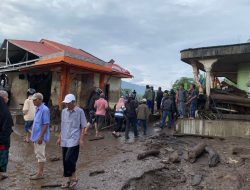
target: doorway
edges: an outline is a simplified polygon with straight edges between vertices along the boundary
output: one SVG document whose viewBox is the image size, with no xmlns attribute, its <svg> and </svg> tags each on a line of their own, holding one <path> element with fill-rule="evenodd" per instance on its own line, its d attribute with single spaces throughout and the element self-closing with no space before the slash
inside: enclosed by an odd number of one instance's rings
<svg viewBox="0 0 250 190">
<path fill-rule="evenodd" d="M 28 74 L 27 76 L 29 83 L 29 87 L 32 88 L 33 88 L 38 92 L 42 93 L 44 97 L 44 101 L 45 105 L 50 106 L 50 101 L 51 89 L 52 77 L 52 73 L 50 72 L 43 72 L 45 73 L 35 74 Z"/>
</svg>

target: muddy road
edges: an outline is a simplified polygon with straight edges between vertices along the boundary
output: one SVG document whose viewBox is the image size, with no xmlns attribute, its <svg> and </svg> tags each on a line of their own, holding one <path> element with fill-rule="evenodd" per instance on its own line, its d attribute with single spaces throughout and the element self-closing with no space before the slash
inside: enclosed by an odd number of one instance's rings
<svg viewBox="0 0 250 190">
<path fill-rule="evenodd" d="M 187 137 L 176 137 L 172 136 L 174 130 L 165 129 L 161 131 L 156 127 L 150 126 L 150 134 L 147 138 L 142 136 L 137 139 L 133 139 L 133 134 L 130 135 L 130 141 L 125 141 L 124 137 L 116 139 L 112 136 L 110 131 L 104 131 L 105 139 L 94 141 L 88 141 L 94 134 L 86 136 L 85 141 L 85 147 L 80 152 L 77 168 L 77 172 L 79 177 L 79 182 L 76 189 L 97 190 L 155 190 L 178 189 L 221 189 L 250 189 L 250 151 L 248 152 L 250 145 L 249 139 L 237 138 L 227 138 L 223 139 L 217 138 Z M 50 159 L 57 158 L 61 158 L 60 148 L 55 145 L 56 139 L 56 134 L 52 133 L 51 138 L 46 150 L 48 160 L 45 167 L 45 179 L 34 181 L 29 181 L 29 174 L 36 170 L 36 160 L 33 151 L 32 143 L 27 143 L 23 142 L 23 131 L 22 126 L 16 126 L 13 133 L 8 170 L 9 178 L 1 181 L 0 189 L 21 190 L 26 190 L 41 189 L 41 185 L 53 185 L 63 183 L 62 170 L 62 161 L 50 161 Z M 208 167 L 209 155 L 205 153 L 198 157 L 195 163 L 190 163 L 187 159 L 187 151 L 202 141 L 212 147 L 217 151 L 220 157 L 220 163 L 215 167 Z M 151 156 L 141 160 L 137 159 L 138 154 L 150 150 L 160 150 L 159 156 Z M 173 152 L 177 152 L 180 160 L 176 163 L 172 163 L 168 161 L 169 157 Z M 232 154 L 233 147 L 239 147 L 237 154 Z M 62 189 L 58 187 L 54 188 L 42 188 L 45 189 Z"/>
</svg>

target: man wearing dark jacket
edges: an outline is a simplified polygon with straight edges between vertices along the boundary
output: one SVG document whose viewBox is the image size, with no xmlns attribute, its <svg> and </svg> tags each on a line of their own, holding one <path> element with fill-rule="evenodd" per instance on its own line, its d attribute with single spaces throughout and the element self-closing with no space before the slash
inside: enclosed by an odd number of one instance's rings
<svg viewBox="0 0 250 190">
<path fill-rule="evenodd" d="M 162 92 L 161 87 L 159 87 L 157 93 L 156 97 L 157 107 L 157 111 L 161 110 L 160 109 L 161 103 L 163 96 L 163 90 Z"/>
<path fill-rule="evenodd" d="M 138 103 L 135 99 L 134 100 L 132 95 L 133 94 L 129 95 L 128 101 L 125 104 L 126 110 L 125 114 L 126 118 L 126 124 L 125 135 L 125 139 L 129 139 L 129 131 L 131 126 L 133 127 L 134 131 L 134 137 L 136 138 L 138 137 L 137 122 L 137 118 L 136 120 L 137 116 L 136 109 L 138 107 Z"/>
<path fill-rule="evenodd" d="M 163 113 L 162 114 L 162 121 L 160 126 L 163 130 L 163 128 L 165 124 L 166 119 L 168 116 L 168 128 L 171 128 L 172 126 L 172 117 L 174 110 L 174 104 L 172 99 L 172 95 L 168 95 L 167 93 L 164 93 L 164 96 L 162 100 L 161 107 Z"/>
<path fill-rule="evenodd" d="M 12 132 L 13 121 L 10 113 L 7 106 L 8 100 L 8 94 L 6 91 L 2 90 L 0 90 L 0 180 L 7 178 L 7 175 L 5 173 L 7 170 L 8 159 L 9 155 L 10 141 L 10 136 Z"/>
</svg>

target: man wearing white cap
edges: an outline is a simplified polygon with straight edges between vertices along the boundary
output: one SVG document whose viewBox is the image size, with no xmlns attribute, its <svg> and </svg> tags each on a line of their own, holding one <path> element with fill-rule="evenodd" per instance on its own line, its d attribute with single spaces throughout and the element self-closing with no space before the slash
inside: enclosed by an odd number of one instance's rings
<svg viewBox="0 0 250 190">
<path fill-rule="evenodd" d="M 79 144 L 81 148 L 82 146 L 83 148 L 83 144 L 84 130 L 87 125 L 87 123 L 84 111 L 80 108 L 75 105 L 75 100 L 76 102 L 75 96 L 72 94 L 67 94 L 62 102 L 66 104 L 66 108 L 62 110 L 61 119 L 61 132 L 57 141 L 57 144 L 61 146 L 62 147 L 63 161 L 64 173 L 64 177 L 68 177 L 69 179 L 66 183 L 62 184 L 61 188 L 72 188 L 77 185 L 78 180 L 76 176 L 76 163 L 78 159 L 79 151 Z"/>
</svg>

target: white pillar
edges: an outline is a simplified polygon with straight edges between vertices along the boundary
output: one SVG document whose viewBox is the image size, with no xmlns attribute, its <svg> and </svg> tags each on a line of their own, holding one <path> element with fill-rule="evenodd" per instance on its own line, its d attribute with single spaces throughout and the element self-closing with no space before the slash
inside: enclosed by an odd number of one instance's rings
<svg viewBox="0 0 250 190">
<path fill-rule="evenodd" d="M 199 80 L 199 76 L 197 75 L 199 75 L 199 71 L 195 61 L 192 61 L 191 64 L 192 66 L 194 79 L 198 86 L 200 86 L 201 85 Z"/>
<path fill-rule="evenodd" d="M 218 60 L 216 59 L 207 59 L 203 60 L 199 60 L 200 63 L 202 63 L 206 72 L 206 94 L 208 98 L 210 96 L 211 80 L 211 72 L 213 64 Z"/>
</svg>

